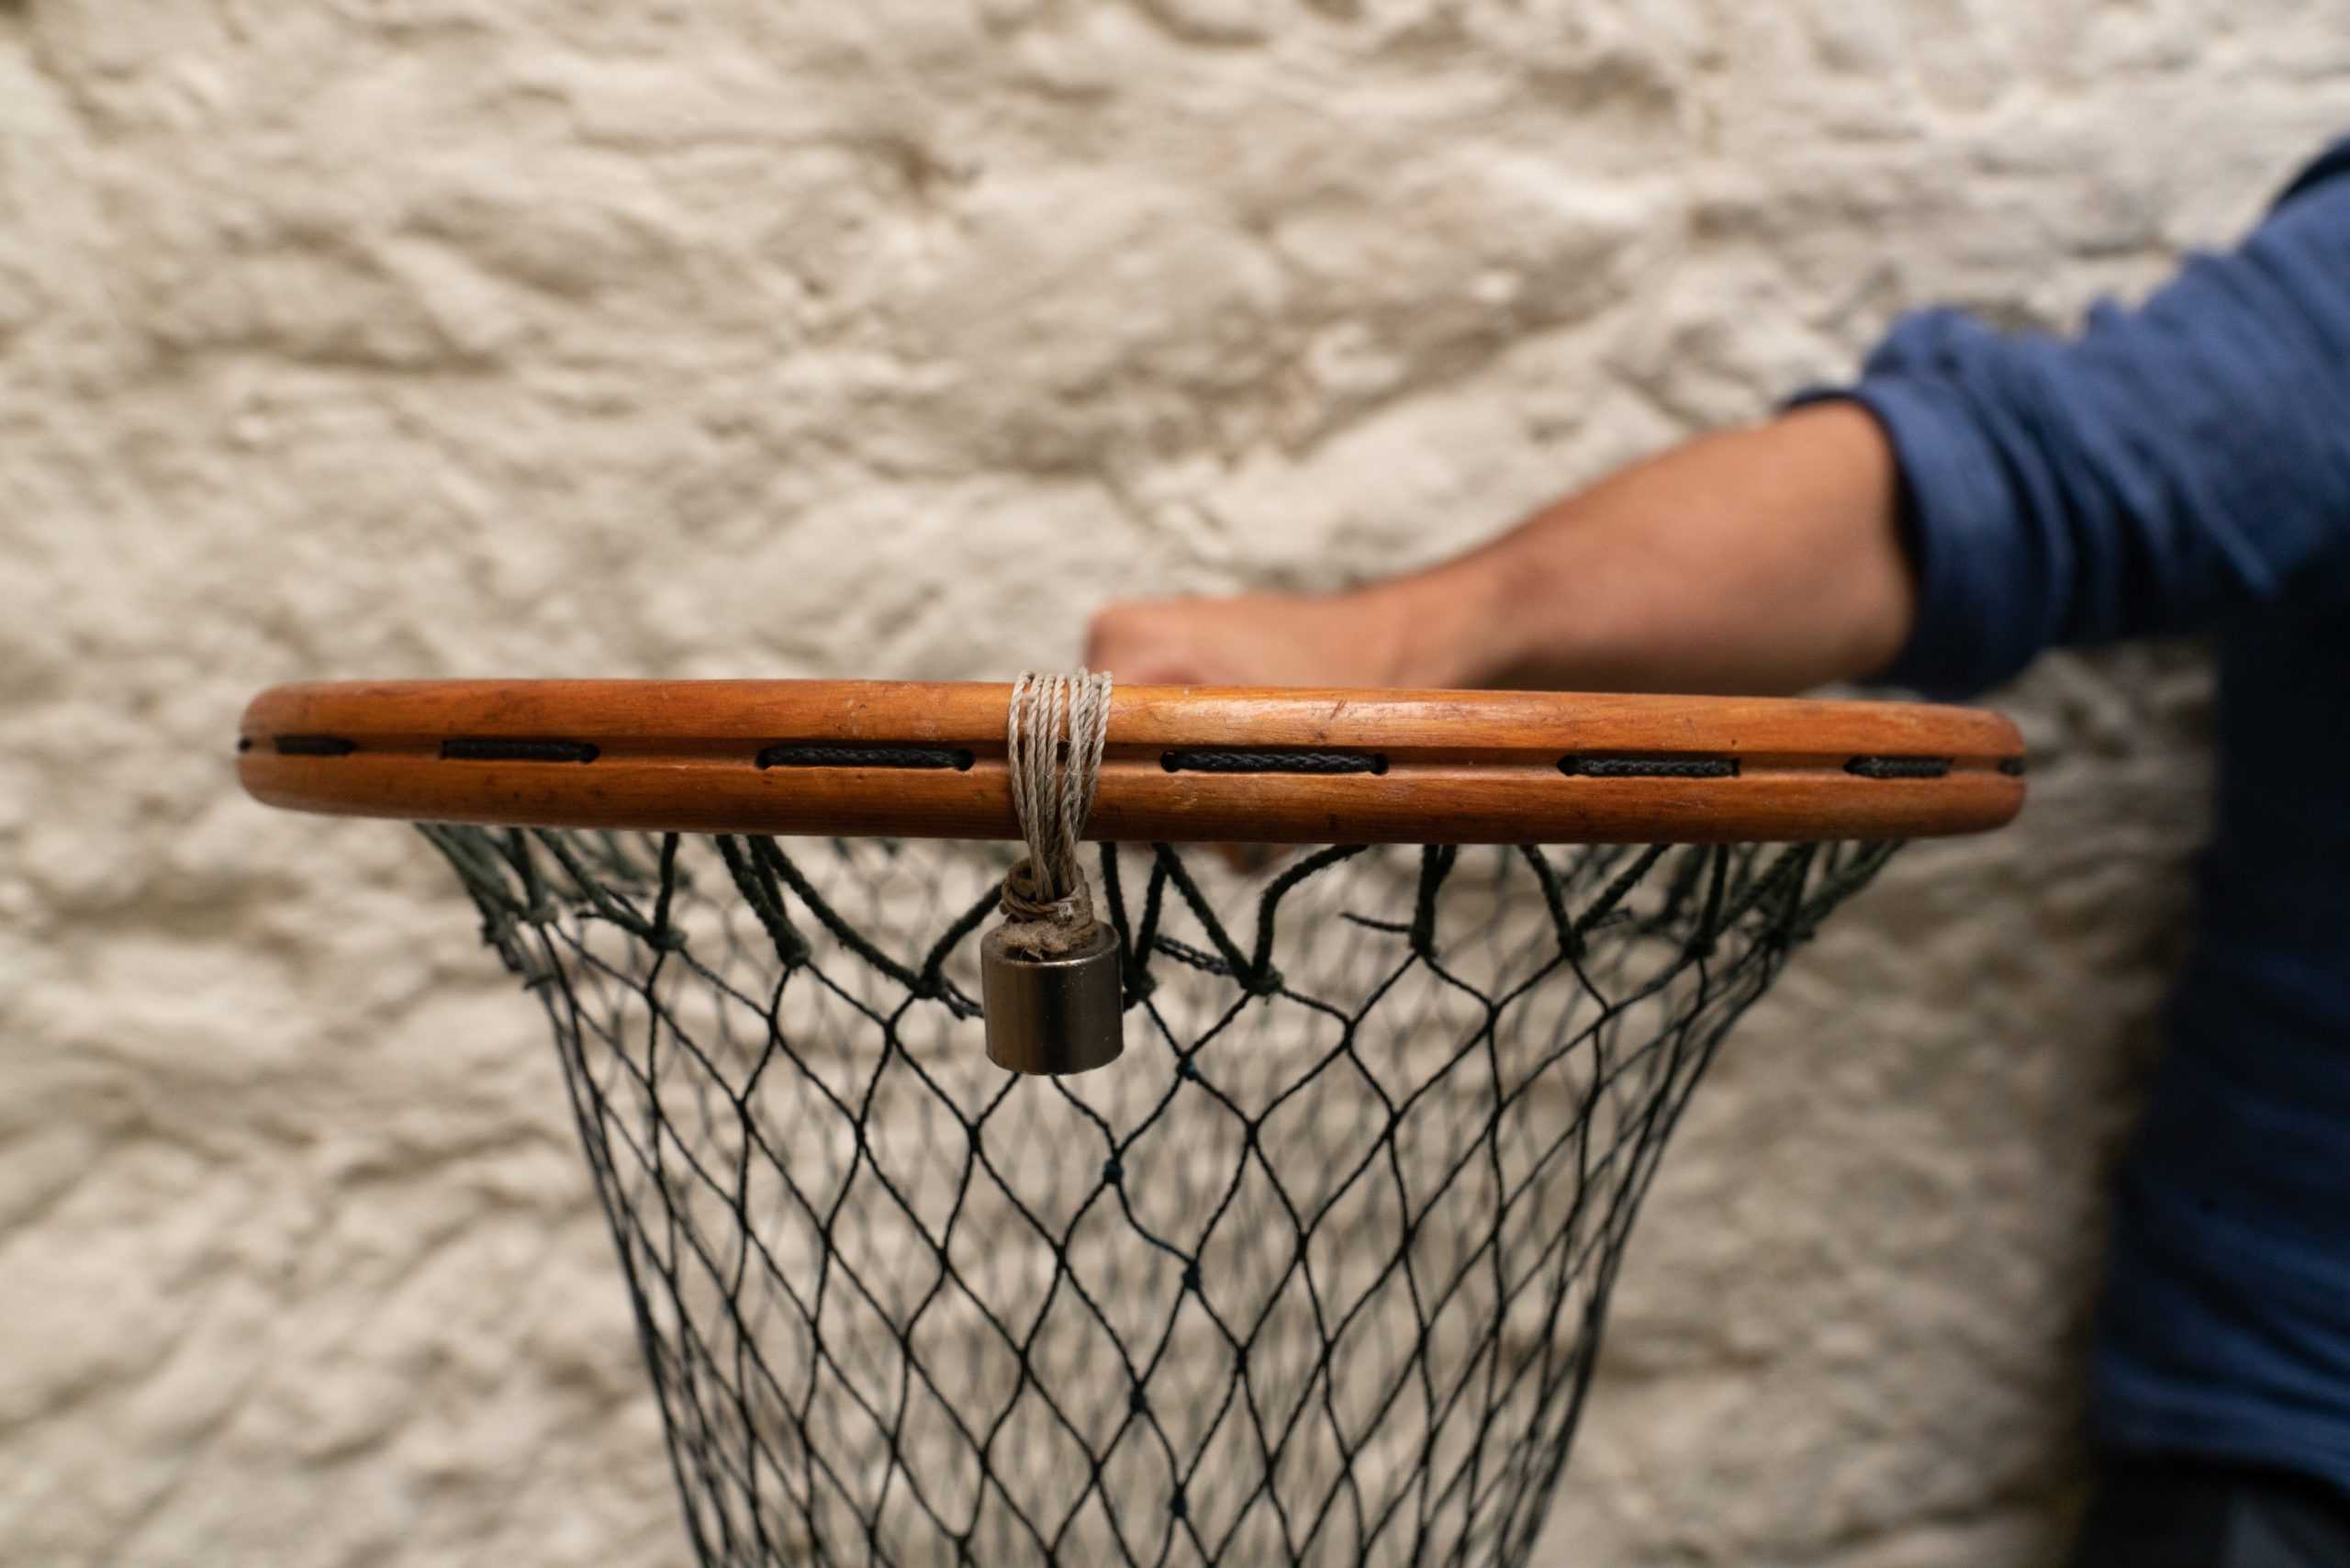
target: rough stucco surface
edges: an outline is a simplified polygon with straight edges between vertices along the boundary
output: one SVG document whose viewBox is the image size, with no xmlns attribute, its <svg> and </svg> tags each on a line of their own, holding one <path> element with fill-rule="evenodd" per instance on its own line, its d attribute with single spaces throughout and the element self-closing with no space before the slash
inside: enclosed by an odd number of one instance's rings
<svg viewBox="0 0 2350 1568">
<path fill-rule="evenodd" d="M 233 792 L 226 744 L 243 697 L 273 679 L 369 674 L 987 675 L 1069 661 L 1088 605 L 1109 593 L 1338 581 L 1438 555 L 1610 465 L 1843 371 L 1898 308 L 1949 298 L 2045 326 L 2155 280 L 2183 246 L 2224 241 L 2350 107 L 2350 33 L 2326 0 L 811 0 L 791 6 L 0 0 L 0 1562 L 32 1564 L 672 1564 L 685 1551 L 628 1321 L 534 1008 L 509 991 L 445 874 L 400 828 L 272 816 Z M 2054 660 L 2008 697 L 2038 753 L 2028 819 L 1996 841 L 1919 848 L 1809 953 L 1700 1093 L 1630 1256 L 1604 1374 L 1539 1562 L 1914 1567 L 2047 1562 L 2077 1481 L 2076 1386 L 2108 1169 L 2176 947 L 2203 801 L 2201 672 L 2191 652 Z"/>
</svg>

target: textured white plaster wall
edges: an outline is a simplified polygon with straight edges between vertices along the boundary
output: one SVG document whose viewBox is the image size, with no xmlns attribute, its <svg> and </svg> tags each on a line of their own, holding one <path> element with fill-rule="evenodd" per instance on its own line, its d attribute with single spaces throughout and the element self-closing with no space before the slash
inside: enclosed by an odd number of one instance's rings
<svg viewBox="0 0 2350 1568">
<path fill-rule="evenodd" d="M 2042 325 L 2157 278 L 2183 246 L 2226 240 L 2350 108 L 2350 34 L 2333 0 L 661 0 L 619 8 L 536 0 L 0 0 L 0 1561 L 11 1564 L 668 1564 L 684 1550 L 620 1291 L 532 1007 L 510 992 L 425 846 L 396 826 L 274 817 L 234 793 L 226 745 L 243 697 L 273 679 L 369 674 L 990 675 L 1069 659 L 1087 607 L 1107 593 L 1339 581 L 1439 554 L 1607 465 L 1845 370 L 1896 310 L 1950 298 Z M 1631 1254 L 1605 1374 L 1540 1559 L 1547 1564 L 2016 1565 L 2047 1561 L 2076 1475 L 2076 1382 L 2107 1168 L 2173 950 L 2202 808 L 2201 677 L 2191 653 L 2053 661 L 2010 697 L 2039 756 L 2028 819 L 1999 840 L 1919 849 L 1811 952 L 1701 1093 Z"/>
</svg>

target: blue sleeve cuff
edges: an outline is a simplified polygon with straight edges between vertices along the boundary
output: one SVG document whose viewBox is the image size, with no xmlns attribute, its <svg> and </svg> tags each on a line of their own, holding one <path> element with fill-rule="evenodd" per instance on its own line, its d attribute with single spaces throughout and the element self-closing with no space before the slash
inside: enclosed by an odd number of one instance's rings
<svg viewBox="0 0 2350 1568">
<path fill-rule="evenodd" d="M 1908 643 L 1893 663 L 1872 678 L 1941 699 L 1970 698 L 2012 677 L 2039 651 L 2040 640 L 2028 626 L 2017 625 L 2012 596 L 2005 592 L 2000 574 L 2014 550 L 2011 476 L 2005 473 L 1999 451 L 1949 388 L 1930 378 L 1879 372 L 1851 386 L 1810 388 L 1790 400 L 1789 408 L 1839 399 L 1857 404 L 1877 420 L 1895 449 L 1899 477 L 1897 524 L 1917 587 L 1916 619 Z"/>
</svg>

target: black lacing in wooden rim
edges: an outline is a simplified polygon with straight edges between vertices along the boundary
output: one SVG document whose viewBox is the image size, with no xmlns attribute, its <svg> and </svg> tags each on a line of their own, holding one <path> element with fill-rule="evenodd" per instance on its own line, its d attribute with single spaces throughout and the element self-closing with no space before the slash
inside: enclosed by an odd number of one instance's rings
<svg viewBox="0 0 2350 1568">
<path fill-rule="evenodd" d="M 356 743 L 347 738 L 319 734 L 283 734 L 273 737 L 273 746 L 277 755 L 287 756 L 331 757 L 351 755 L 358 749 Z"/>
<path fill-rule="evenodd" d="M 1883 780 L 1898 779 L 1938 779 L 1946 777 L 1952 770 L 1955 759 L 1945 756 L 1863 756 L 1852 758 L 1845 765 L 1845 772 L 1866 778 Z"/>
<path fill-rule="evenodd" d="M 1565 776 L 1603 778 L 1651 778 L 1691 779 L 1734 778 L 1740 774 L 1740 762 L 1735 756 L 1700 756 L 1580 755 L 1572 753 L 1558 759 L 1557 769 Z"/>
<path fill-rule="evenodd" d="M 1229 774 L 1270 773 L 1310 775 L 1386 774 L 1389 761 L 1383 753 L 1337 749 L 1208 747 L 1169 749 L 1161 754 L 1161 767 L 1169 773 L 1186 771 Z"/>
<path fill-rule="evenodd" d="M 594 762 L 601 753 L 596 745 L 565 738 L 494 737 L 453 737 L 442 740 L 438 753 L 443 760 L 506 762 L 510 761 L 537 761 L 583 764 Z"/>
<path fill-rule="evenodd" d="M 968 770 L 974 764 L 974 753 L 967 748 L 887 745 L 854 745 L 781 743 L 765 747 L 756 756 L 755 766 L 763 770 L 778 767 L 854 767 Z"/>
</svg>

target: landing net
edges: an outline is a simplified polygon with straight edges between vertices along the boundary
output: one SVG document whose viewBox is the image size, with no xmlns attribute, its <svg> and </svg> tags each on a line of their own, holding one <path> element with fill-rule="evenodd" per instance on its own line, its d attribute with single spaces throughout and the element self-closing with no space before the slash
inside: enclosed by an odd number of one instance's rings
<svg viewBox="0 0 2350 1568">
<path fill-rule="evenodd" d="M 1100 847 L 1098 890 L 1119 940 L 1126 1008 L 1125 1057 L 1080 1077 L 1018 1077 L 990 1064 L 981 1045 L 978 947 L 1013 855 L 996 846 L 426 828 L 481 910 L 487 937 L 544 1004 L 633 1305 L 693 1543 L 705 1564 L 1522 1563 L 1574 1436 L 1626 1237 L 1671 1130 L 1725 1034 L 1824 915 L 1875 873 L 1893 846 L 1327 848 L 1245 875 L 1203 848 Z"/>
</svg>

